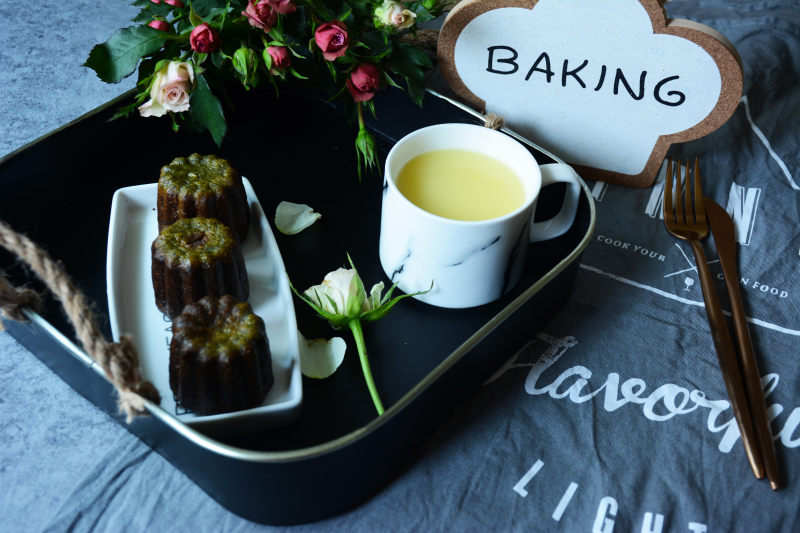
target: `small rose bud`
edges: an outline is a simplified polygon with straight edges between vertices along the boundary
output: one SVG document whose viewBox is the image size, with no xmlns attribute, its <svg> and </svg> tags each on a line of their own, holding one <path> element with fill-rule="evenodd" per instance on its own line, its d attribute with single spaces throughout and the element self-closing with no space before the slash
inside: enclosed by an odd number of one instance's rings
<svg viewBox="0 0 800 533">
<path fill-rule="evenodd" d="M 269 0 L 258 0 L 255 2 L 249 0 L 247 7 L 241 14 L 247 18 L 251 26 L 259 28 L 268 33 L 277 21 L 278 14 L 269 3 Z"/>
<path fill-rule="evenodd" d="M 324 59 L 331 61 L 345 54 L 349 44 L 349 38 L 346 25 L 341 21 L 334 21 L 321 24 L 315 31 L 315 40 L 316 44 L 322 52 Z"/>
<path fill-rule="evenodd" d="M 180 0 L 163 0 L 164 2 L 177 8 L 182 8 L 184 7 L 184 3 Z"/>
<path fill-rule="evenodd" d="M 268 0 L 269 4 L 277 13 L 284 14 L 288 14 L 293 13 L 296 9 L 296 5 L 294 0 Z"/>
<path fill-rule="evenodd" d="M 247 88 L 255 84 L 257 74 L 258 62 L 258 56 L 253 49 L 243 46 L 236 50 L 232 57 L 232 63 L 242 84 Z"/>
<path fill-rule="evenodd" d="M 377 7 L 373 14 L 374 25 L 379 28 L 384 28 L 405 29 L 414 25 L 416 16 L 414 12 L 406 8 L 402 3 L 391 0 L 384 0 L 381 6 Z"/>
<path fill-rule="evenodd" d="M 381 302 L 381 293 L 384 287 L 383 281 L 375 284 L 367 295 L 362 281 L 354 268 L 350 269 L 340 268 L 327 274 L 321 284 L 312 286 L 304 291 L 303 295 L 320 309 L 327 313 L 325 317 L 332 323 L 339 327 L 347 325 L 351 320 L 359 318 L 363 315 L 377 309 Z"/>
<path fill-rule="evenodd" d="M 357 153 L 357 168 L 359 180 L 361 176 L 362 161 L 366 170 L 374 169 L 377 163 L 377 149 L 374 137 L 363 125 L 359 130 L 355 141 L 355 145 Z"/>
<path fill-rule="evenodd" d="M 378 69 L 373 63 L 362 63 L 351 72 L 350 77 L 346 80 L 346 84 L 355 102 L 362 102 L 372 99 L 379 86 L 380 74 Z"/>
<path fill-rule="evenodd" d="M 267 51 L 272 61 L 272 69 L 282 70 L 291 66 L 291 56 L 288 48 L 281 46 L 269 46 Z"/>
<path fill-rule="evenodd" d="M 161 2 L 161 0 L 149 0 L 153 3 L 156 4 L 160 4 Z"/>
<path fill-rule="evenodd" d="M 207 23 L 202 23 L 194 28 L 190 35 L 190 46 L 195 52 L 204 53 L 210 53 L 215 51 L 219 48 L 221 40 L 220 37 L 219 32 Z"/>
<path fill-rule="evenodd" d="M 170 30 L 171 26 L 167 22 L 163 20 L 153 20 L 147 25 L 157 30 L 166 32 Z"/>
</svg>

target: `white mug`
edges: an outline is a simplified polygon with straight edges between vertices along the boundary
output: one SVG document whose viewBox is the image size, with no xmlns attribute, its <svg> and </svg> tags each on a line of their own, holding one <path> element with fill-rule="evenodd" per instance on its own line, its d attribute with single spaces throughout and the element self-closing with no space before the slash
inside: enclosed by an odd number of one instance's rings
<svg viewBox="0 0 800 533">
<path fill-rule="evenodd" d="M 380 261 L 387 276 L 405 293 L 431 290 L 414 298 L 436 306 L 451 308 L 469 308 L 494 301 L 512 289 L 519 280 L 526 257 L 529 242 L 547 240 L 563 234 L 573 224 L 579 200 L 580 186 L 577 174 L 566 164 L 539 165 L 528 149 L 508 135 L 482 126 L 463 124 L 440 124 L 414 131 L 398 141 L 388 154 L 385 167 L 379 253 Z M 469 221 L 449 219 L 429 213 L 411 202 L 399 191 L 396 181 L 402 167 L 416 156 L 426 152 L 445 149 L 458 149 L 482 153 L 505 163 L 522 182 L 525 192 L 523 205 L 510 213 L 489 220 Z M 567 182 L 567 190 L 561 210 L 552 218 L 534 224 L 533 217 L 541 187 L 557 182 Z"/>
</svg>

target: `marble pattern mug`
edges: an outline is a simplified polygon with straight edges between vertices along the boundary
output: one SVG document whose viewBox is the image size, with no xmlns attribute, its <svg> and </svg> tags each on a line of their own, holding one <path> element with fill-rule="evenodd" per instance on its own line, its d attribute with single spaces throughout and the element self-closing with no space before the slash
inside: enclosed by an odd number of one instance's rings
<svg viewBox="0 0 800 533">
<path fill-rule="evenodd" d="M 386 274 L 405 293 L 431 290 L 416 296 L 418 300 L 444 308 L 468 308 L 492 302 L 513 288 L 519 280 L 526 258 L 529 243 L 554 238 L 566 232 L 574 221 L 580 193 L 579 179 L 573 169 L 565 164 L 539 165 L 525 146 L 506 134 L 481 126 L 466 124 L 440 124 L 414 131 L 398 141 L 386 157 L 379 248 L 380 261 Z M 435 215 L 410 202 L 398 189 L 397 178 L 401 170 L 412 158 L 427 152 L 451 149 L 473 151 L 487 155 L 506 164 L 522 183 L 525 197 L 520 207 L 504 215 L 486 220 L 457 220 Z M 533 223 L 533 217 L 541 187 L 562 181 L 567 184 L 565 197 L 558 213 L 550 219 Z"/>
</svg>

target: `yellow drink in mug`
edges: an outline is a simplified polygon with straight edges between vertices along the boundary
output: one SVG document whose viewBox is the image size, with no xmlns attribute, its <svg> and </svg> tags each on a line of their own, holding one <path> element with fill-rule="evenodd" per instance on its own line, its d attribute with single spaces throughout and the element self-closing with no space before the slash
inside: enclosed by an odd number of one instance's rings
<svg viewBox="0 0 800 533">
<path fill-rule="evenodd" d="M 410 201 L 427 212 L 449 219 L 468 221 L 487 220 L 503 216 L 520 208 L 526 200 L 525 188 L 519 177 L 503 162 L 483 153 L 461 149 L 442 149 L 423 153 L 413 158 L 402 167 L 396 179 L 398 190 Z"/>
<path fill-rule="evenodd" d="M 379 258 L 387 277 L 406 293 L 431 290 L 414 297 L 420 301 L 441 307 L 460 308 L 472 307 L 493 301 L 510 291 L 521 277 L 529 242 L 553 238 L 568 230 L 574 220 L 579 198 L 580 180 L 571 168 L 564 164 L 539 165 L 526 147 L 507 135 L 481 126 L 465 124 L 439 124 L 414 131 L 398 141 L 386 157 L 379 246 Z M 541 187 L 556 182 L 567 182 L 567 191 L 559 214 L 545 221 L 532 223 L 532 216 Z"/>
</svg>

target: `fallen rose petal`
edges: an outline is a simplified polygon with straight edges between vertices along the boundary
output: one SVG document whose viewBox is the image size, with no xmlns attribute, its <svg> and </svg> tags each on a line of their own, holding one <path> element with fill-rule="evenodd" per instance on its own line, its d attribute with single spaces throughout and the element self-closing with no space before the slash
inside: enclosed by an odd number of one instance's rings
<svg viewBox="0 0 800 533">
<path fill-rule="evenodd" d="M 313 208 L 305 204 L 299 204 L 283 201 L 277 206 L 275 217 L 275 225 L 280 232 L 289 235 L 297 234 L 311 225 L 322 216 L 320 213 L 314 212 Z"/>
<path fill-rule="evenodd" d="M 331 339 L 314 339 L 308 340 L 298 331 L 301 373 L 307 377 L 317 379 L 323 379 L 330 376 L 336 371 L 343 361 L 346 350 L 346 343 L 342 337 L 335 337 Z"/>
</svg>

